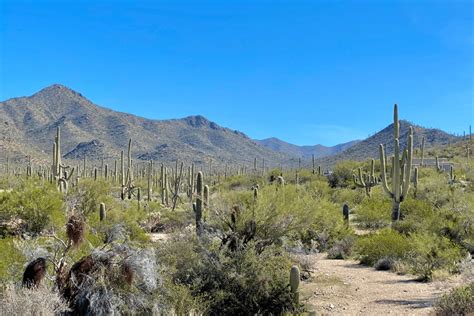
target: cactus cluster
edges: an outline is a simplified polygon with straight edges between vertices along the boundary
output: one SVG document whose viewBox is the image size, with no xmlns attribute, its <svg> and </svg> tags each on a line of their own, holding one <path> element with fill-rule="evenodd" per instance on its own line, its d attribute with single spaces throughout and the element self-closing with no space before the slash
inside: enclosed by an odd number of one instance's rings
<svg viewBox="0 0 474 316">
<path fill-rule="evenodd" d="M 357 177 L 354 173 L 353 176 L 353 180 L 355 185 L 360 188 L 364 188 L 367 196 L 371 198 L 371 193 L 372 187 L 378 185 L 379 181 L 379 179 L 375 176 L 375 172 L 374 159 L 372 159 L 371 162 L 371 166 L 370 173 L 362 173 L 362 168 L 358 168 L 358 175 Z"/>
</svg>

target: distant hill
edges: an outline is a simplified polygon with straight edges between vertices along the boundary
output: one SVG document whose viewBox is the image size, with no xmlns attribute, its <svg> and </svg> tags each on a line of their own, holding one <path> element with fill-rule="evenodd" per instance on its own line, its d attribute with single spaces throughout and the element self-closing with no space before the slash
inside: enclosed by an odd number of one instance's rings
<svg viewBox="0 0 474 316">
<path fill-rule="evenodd" d="M 31 157 L 37 161 L 50 161 L 53 141 L 57 125 L 61 127 L 62 143 L 61 150 L 63 157 L 71 159 L 81 159 L 86 155 L 89 159 L 118 158 L 121 150 L 126 150 L 129 138 L 133 138 L 133 156 L 138 159 L 164 161 L 183 160 L 187 162 L 206 163 L 212 159 L 215 163 L 253 164 L 254 158 L 265 159 L 268 165 L 284 164 L 290 160 L 289 156 L 283 153 L 273 151 L 258 144 L 241 132 L 222 127 L 202 116 L 190 116 L 182 119 L 164 120 L 152 120 L 125 113 L 117 112 L 94 104 L 79 93 L 61 85 L 55 84 L 40 91 L 29 97 L 14 98 L 0 103 L 0 148 L 2 155 L 7 154 L 13 157 L 24 158 Z"/>
<path fill-rule="evenodd" d="M 318 163 L 325 166 L 330 166 L 342 160 L 362 160 L 379 157 L 379 145 L 383 143 L 388 155 L 392 155 L 394 150 L 393 145 L 393 123 L 388 126 L 379 132 L 335 155 L 318 159 Z M 425 137 L 425 148 L 450 144 L 459 140 L 459 138 L 453 135 L 447 133 L 439 129 L 427 128 L 421 127 L 404 120 L 400 120 L 400 144 L 401 148 L 405 148 L 407 143 L 407 138 L 410 126 L 413 126 L 414 130 L 414 148 L 420 148 L 423 136 Z"/>
<path fill-rule="evenodd" d="M 328 156 L 334 155 L 343 151 L 360 142 L 360 140 L 356 140 L 332 146 L 317 145 L 311 146 L 300 146 L 289 143 L 281 140 L 273 137 L 261 140 L 256 140 L 256 142 L 274 151 L 287 154 L 293 157 L 305 159 L 312 159 L 313 154 L 315 158 L 320 158 Z"/>
<path fill-rule="evenodd" d="M 60 125 L 62 138 L 61 152 L 64 158 L 78 160 L 86 156 L 90 159 L 117 159 L 121 150 L 126 150 L 129 138 L 133 139 L 133 159 L 148 160 L 152 159 L 159 162 L 170 162 L 178 159 L 189 163 L 204 164 L 212 160 L 213 164 L 253 165 L 254 158 L 258 159 L 260 166 L 264 159 L 267 166 L 275 166 L 281 164 L 285 166 L 295 166 L 299 157 L 309 161 L 313 153 L 318 158 L 318 163 L 328 167 L 339 161 L 348 159 L 361 160 L 378 156 L 378 145 L 382 143 L 387 145 L 388 154 L 392 154 L 392 125 L 362 141 L 355 141 L 330 147 L 320 145 L 310 146 L 296 146 L 274 138 L 257 141 L 251 139 L 241 132 L 222 127 L 200 115 L 170 120 L 153 120 L 111 110 L 94 104 L 79 93 L 61 85 L 55 84 L 40 91 L 31 96 L 10 99 L 0 103 L 0 161 L 7 157 L 48 163 L 51 159 L 52 145 L 56 129 Z M 426 137 L 426 148 L 455 142 L 457 138 L 438 129 L 428 129 L 414 125 L 414 143 L 417 148 L 420 144 L 422 136 Z M 410 122 L 400 120 L 402 148 L 406 143 L 406 136 Z"/>
</svg>

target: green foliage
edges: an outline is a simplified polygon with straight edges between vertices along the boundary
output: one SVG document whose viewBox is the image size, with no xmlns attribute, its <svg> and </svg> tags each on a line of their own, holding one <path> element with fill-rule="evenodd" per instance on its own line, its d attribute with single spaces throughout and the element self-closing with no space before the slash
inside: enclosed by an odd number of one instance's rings
<svg viewBox="0 0 474 316">
<path fill-rule="evenodd" d="M 230 253 L 225 247 L 221 248 L 217 245 L 200 243 L 194 238 L 180 237 L 167 243 L 158 249 L 158 256 L 168 269 L 167 273 L 173 286 L 168 289 L 168 296 L 171 300 L 178 313 L 187 313 L 194 308 L 205 314 L 222 315 L 252 314 L 257 313 L 265 314 L 270 313 L 279 314 L 294 308 L 289 289 L 289 274 L 291 263 L 287 255 L 279 248 L 275 246 L 265 248 L 262 252 L 256 250 L 255 244 L 249 244 L 246 248 Z M 185 306 L 184 302 L 191 305 Z"/>
<path fill-rule="evenodd" d="M 383 258 L 390 258 L 394 260 L 401 259 L 410 251 L 411 247 L 408 241 L 408 238 L 397 232 L 391 229 L 387 228 L 379 231 L 379 232 L 360 237 L 356 243 L 355 251 L 358 255 L 361 263 L 372 266 L 379 260 Z"/>
<path fill-rule="evenodd" d="M 77 200 L 77 204 L 76 207 L 86 216 L 93 213 L 97 213 L 99 203 L 105 203 L 107 205 L 112 201 L 109 195 L 110 195 L 111 188 L 110 184 L 102 179 L 95 181 L 92 179 L 81 179 L 78 185 L 72 189 L 69 195 Z"/>
<path fill-rule="evenodd" d="M 433 234 L 423 233 L 417 233 L 410 236 L 409 241 L 411 248 L 406 255 L 406 259 L 415 275 L 418 275 L 422 281 L 429 281 L 432 279 L 434 270 L 444 269 L 450 272 L 455 272 L 459 263 L 462 258 L 462 253 L 459 248 L 452 243 L 446 238 L 440 237 Z"/>
<path fill-rule="evenodd" d="M 391 201 L 380 196 L 375 196 L 370 199 L 365 199 L 361 204 L 357 206 L 355 220 L 361 228 L 365 228 L 376 229 L 384 227 L 390 224 L 391 220 L 390 215 Z"/>
<path fill-rule="evenodd" d="M 2 255 L 0 262 L 0 285 L 6 284 L 7 282 L 20 280 L 22 273 L 23 265 L 26 259 L 23 255 L 18 249 L 15 245 L 15 237 L 9 237 L 5 238 L 0 238 L 0 252 Z"/>
<path fill-rule="evenodd" d="M 342 161 L 337 163 L 333 170 L 333 173 L 329 177 L 329 185 L 334 188 L 339 187 L 347 187 L 352 185 L 353 179 L 353 174 L 358 167 L 359 167 L 359 163 L 352 161 Z"/>
<path fill-rule="evenodd" d="M 436 314 L 441 316 L 462 315 L 471 315 L 474 311 L 474 281 L 469 284 L 460 286 L 453 289 L 448 293 L 442 296 L 436 303 Z"/>
<path fill-rule="evenodd" d="M 61 195 L 54 186 L 48 184 L 42 185 L 32 181 L 24 181 L 10 192 L 6 192 L 0 193 L 0 222 L 9 222 L 17 220 L 21 221 L 19 233 L 28 233 L 37 234 L 46 229 L 54 226 L 56 227 L 62 225 L 65 221 L 65 215 L 63 209 L 63 203 Z M 2 234 L 11 233 L 7 231 Z"/>
</svg>

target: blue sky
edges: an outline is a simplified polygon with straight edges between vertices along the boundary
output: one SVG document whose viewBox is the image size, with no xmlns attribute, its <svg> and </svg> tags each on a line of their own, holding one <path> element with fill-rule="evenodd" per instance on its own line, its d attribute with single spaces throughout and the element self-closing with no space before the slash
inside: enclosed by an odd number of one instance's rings
<svg viewBox="0 0 474 316">
<path fill-rule="evenodd" d="M 474 1 L 398 1 L 384 0 L 362 1 L 104 1 L 20 1 L 0 0 L 0 100 L 31 94 L 52 83 L 60 83 L 80 92 L 97 104 L 117 110 L 157 119 L 175 118 L 200 114 L 221 125 L 242 131 L 254 138 L 276 137 L 300 145 L 320 143 L 330 145 L 365 137 L 383 128 L 391 122 L 393 102 L 399 104 L 400 117 L 428 127 L 436 127 L 461 134 L 474 120 Z"/>
</svg>

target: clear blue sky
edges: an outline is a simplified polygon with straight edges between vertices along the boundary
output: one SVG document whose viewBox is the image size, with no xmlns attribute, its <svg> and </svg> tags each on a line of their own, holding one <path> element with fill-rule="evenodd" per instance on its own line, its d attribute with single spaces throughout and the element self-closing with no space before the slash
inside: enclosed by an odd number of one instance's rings
<svg viewBox="0 0 474 316">
<path fill-rule="evenodd" d="M 474 1 L 396 1 L 384 0 L 362 1 L 223 1 L 19 1 L 0 0 L 0 100 L 31 94 L 52 83 L 60 83 L 80 92 L 97 104 L 150 118 L 165 119 L 200 114 L 221 125 L 242 131 L 254 138 L 277 137 L 296 144 L 333 144 L 365 137 L 391 123 L 393 102 L 400 105 L 400 117 L 422 125 L 460 133 L 473 123 L 474 91 Z"/>
</svg>

